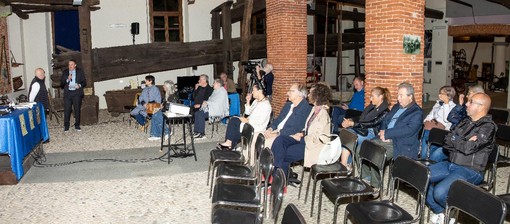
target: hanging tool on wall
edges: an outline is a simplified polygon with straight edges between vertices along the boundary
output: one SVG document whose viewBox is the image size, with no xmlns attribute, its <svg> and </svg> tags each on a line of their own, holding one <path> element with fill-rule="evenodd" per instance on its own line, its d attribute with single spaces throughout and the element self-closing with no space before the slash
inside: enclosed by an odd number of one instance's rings
<svg viewBox="0 0 510 224">
<path fill-rule="evenodd" d="M 11 83 L 11 81 L 9 69 L 9 63 L 7 57 L 7 51 L 6 40 L 5 36 L 2 36 L 1 43 L 0 63 L 0 65 L 1 71 L 0 69 L 2 79 L 6 79 L 8 84 L 10 85 Z"/>
</svg>

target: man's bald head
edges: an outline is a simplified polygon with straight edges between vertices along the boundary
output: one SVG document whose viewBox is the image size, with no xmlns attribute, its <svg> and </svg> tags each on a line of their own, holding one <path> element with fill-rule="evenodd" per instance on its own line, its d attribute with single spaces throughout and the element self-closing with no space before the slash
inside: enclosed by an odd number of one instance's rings
<svg viewBox="0 0 510 224">
<path fill-rule="evenodd" d="M 45 77 L 45 72 L 42 68 L 39 68 L 35 69 L 35 76 L 40 79 L 43 80 Z"/>
<path fill-rule="evenodd" d="M 470 117 L 475 121 L 482 117 L 487 116 L 488 112 L 491 107 L 491 99 L 487 94 L 483 93 L 476 93 L 478 94 L 474 94 L 468 102 L 467 107 L 467 112 Z"/>
</svg>

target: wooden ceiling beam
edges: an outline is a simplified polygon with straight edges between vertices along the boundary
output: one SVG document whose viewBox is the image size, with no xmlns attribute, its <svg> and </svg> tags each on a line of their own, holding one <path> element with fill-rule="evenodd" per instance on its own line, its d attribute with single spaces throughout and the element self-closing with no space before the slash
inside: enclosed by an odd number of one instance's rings
<svg viewBox="0 0 510 224">
<path fill-rule="evenodd" d="M 36 9 L 30 10 L 26 10 L 22 12 L 29 14 L 38 13 L 51 12 L 67 10 L 78 10 L 78 8 L 69 6 L 65 6 L 67 7 L 51 7 Z M 100 9 L 100 7 L 89 7 L 90 9 L 90 11 L 95 11 Z"/>
<path fill-rule="evenodd" d="M 73 0 L 5 0 L 13 3 L 17 3 L 34 4 L 38 4 L 57 5 L 73 5 Z M 83 0 L 82 5 L 88 5 L 90 6 L 94 5 L 98 5 L 100 2 L 100 0 Z"/>
<path fill-rule="evenodd" d="M 77 10 L 79 6 L 65 5 L 38 5 L 18 4 L 12 4 L 11 6 L 15 7 L 19 9 L 24 10 L 30 13 L 33 13 L 37 11 L 46 12 L 54 11 L 69 10 Z M 95 10 L 99 9 L 99 7 L 90 7 L 92 11 Z"/>
</svg>

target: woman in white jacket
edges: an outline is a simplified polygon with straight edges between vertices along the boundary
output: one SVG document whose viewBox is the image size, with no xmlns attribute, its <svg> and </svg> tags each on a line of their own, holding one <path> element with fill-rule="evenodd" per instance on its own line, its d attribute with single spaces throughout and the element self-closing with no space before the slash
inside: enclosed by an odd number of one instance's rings
<svg viewBox="0 0 510 224">
<path fill-rule="evenodd" d="M 446 130 L 450 130 L 452 123 L 447 120 L 448 115 L 450 112 L 456 105 L 453 101 L 454 96 L 455 97 L 456 93 L 454 88 L 450 86 L 442 86 L 439 91 L 439 99 L 433 107 L 429 114 L 428 114 L 424 120 L 424 130 L 422 140 L 421 155 L 421 159 L 427 159 L 427 144 L 429 133 L 432 128 L 438 128 Z M 437 147 L 431 147 L 429 156 Z"/>
</svg>

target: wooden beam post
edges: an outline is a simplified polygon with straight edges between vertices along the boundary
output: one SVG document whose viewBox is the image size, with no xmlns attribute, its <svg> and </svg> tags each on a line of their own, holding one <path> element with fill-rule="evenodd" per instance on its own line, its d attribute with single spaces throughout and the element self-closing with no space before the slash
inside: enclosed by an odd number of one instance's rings
<svg viewBox="0 0 510 224">
<path fill-rule="evenodd" d="M 223 63 L 223 68 L 225 72 L 226 72 L 228 77 L 233 77 L 233 71 L 232 48 L 232 44 L 231 46 L 232 39 L 232 35 L 231 12 L 231 6 L 233 2 L 232 1 L 228 1 L 223 4 L 221 10 L 222 19 L 223 49 L 223 56 L 224 54 Z"/>
<path fill-rule="evenodd" d="M 241 53 L 238 67 L 239 69 L 238 83 L 241 87 L 243 96 L 245 96 L 247 92 L 246 91 L 246 87 L 245 83 L 247 73 L 245 72 L 244 67 L 241 63 L 243 61 L 249 61 L 250 46 L 251 22 L 253 6 L 253 0 L 246 0 L 244 3 L 245 8 L 244 9 L 244 17 L 242 22 L 241 45 Z M 241 97 L 242 101 L 244 102 L 245 97 Z"/>
<path fill-rule="evenodd" d="M 212 40 L 219 40 L 221 37 L 221 18 L 220 11 L 214 10 L 216 11 L 211 11 L 211 20 L 212 36 Z M 222 71 L 223 73 L 223 64 L 221 63 L 216 63 L 213 65 L 214 69 L 213 67 L 214 74 L 211 75 L 214 77 L 220 76 L 219 75 Z"/>
<path fill-rule="evenodd" d="M 92 72 L 92 59 L 91 36 L 91 29 L 90 10 L 88 5 L 84 4 L 84 5 L 78 7 L 79 17 L 79 31 L 80 37 L 81 59 L 81 65 L 86 77 L 87 85 L 88 88 L 93 88 L 93 84 L 94 82 Z"/>
<path fill-rule="evenodd" d="M 342 67 L 342 58 L 343 54 L 342 43 L 343 43 L 342 36 L 342 4 L 339 4 L 340 9 L 337 9 L 339 12 L 337 16 L 337 33 L 339 34 L 337 38 L 338 49 L 337 54 L 337 59 L 336 80 L 336 90 L 341 92 L 341 88 L 340 88 L 343 83 L 342 76 L 343 78 L 342 72 L 343 74 Z M 343 94 L 340 94 L 340 98 L 341 102 L 343 100 L 342 98 Z"/>
<path fill-rule="evenodd" d="M 354 51 L 355 57 L 354 55 L 355 72 L 356 76 L 359 76 L 360 74 L 360 69 L 361 65 L 360 60 L 360 49 L 358 48 L 357 47 Z M 353 28 L 355 29 L 359 28 L 359 22 L 357 21 L 353 21 Z M 353 12 L 357 13 L 358 11 L 356 7 L 355 9 L 354 7 Z"/>
</svg>

